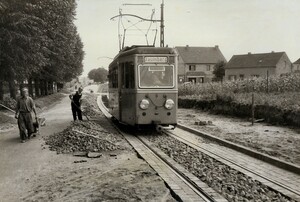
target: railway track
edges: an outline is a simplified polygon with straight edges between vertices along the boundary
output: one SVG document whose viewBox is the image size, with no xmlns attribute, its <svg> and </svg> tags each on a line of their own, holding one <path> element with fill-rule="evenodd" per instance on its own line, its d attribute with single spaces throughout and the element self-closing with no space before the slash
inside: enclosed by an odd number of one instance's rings
<svg viewBox="0 0 300 202">
<path fill-rule="evenodd" d="M 210 156 L 215 159 L 256 180 L 266 185 L 272 189 L 277 191 L 287 196 L 296 201 L 300 201 L 300 175 L 294 172 L 289 171 L 270 164 L 264 161 L 255 158 L 245 154 L 221 145 L 209 142 L 206 142 L 199 138 L 199 136 L 179 128 L 173 131 L 165 131 L 166 134 L 205 154 Z"/>
<path fill-rule="evenodd" d="M 181 127 L 171 132 L 171 131 L 164 132 L 169 136 L 176 139 L 193 148 L 206 154 L 219 161 L 260 182 L 274 190 L 296 201 L 300 201 L 300 178 L 299 174 L 288 171 L 269 164 L 263 161 L 259 160 L 237 151 L 218 144 L 205 143 L 205 142 L 199 140 L 199 136 L 196 135 L 189 130 L 185 130 Z M 153 169 L 163 178 L 166 183 L 178 198 L 179 200 L 186 201 L 226 201 L 226 199 L 204 183 L 182 166 L 176 162 L 159 149 L 145 137 L 132 135 L 123 131 L 120 131 L 141 157 L 146 160 Z M 99 96 L 98 103 L 101 110 L 109 119 L 111 117 Z"/>
<path fill-rule="evenodd" d="M 201 181 L 195 176 L 189 172 L 181 166 L 158 149 L 145 138 L 133 135 L 130 131 L 122 130 L 118 127 L 116 128 L 126 139 L 132 146 L 139 156 L 145 160 L 158 174 L 165 182 L 170 189 L 173 195 L 177 200 L 182 201 L 188 201 L 223 202 L 227 200 L 211 188 Z M 102 101 L 101 96 L 99 96 L 97 101 L 100 109 L 104 114 L 107 118 L 112 118 Z M 106 95 L 105 93 L 101 95 Z"/>
</svg>

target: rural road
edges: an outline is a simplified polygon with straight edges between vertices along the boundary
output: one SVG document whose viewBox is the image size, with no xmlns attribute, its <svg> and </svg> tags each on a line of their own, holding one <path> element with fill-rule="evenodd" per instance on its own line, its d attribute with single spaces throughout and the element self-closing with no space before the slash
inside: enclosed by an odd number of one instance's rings
<svg viewBox="0 0 300 202">
<path fill-rule="evenodd" d="M 41 145 L 45 143 L 41 136 L 38 136 L 25 143 L 20 143 L 19 132 L 17 128 L 0 135 L 0 201 L 19 201 L 21 196 L 18 194 L 28 191 L 24 189 L 31 189 L 27 185 L 31 178 L 37 173 L 43 172 L 53 166 L 50 166 L 62 160 L 56 153 L 42 148 Z M 46 126 L 40 128 L 40 133 L 44 136 L 61 131 L 69 125 L 72 118 L 69 97 L 66 95 L 58 104 L 38 115 L 46 118 Z"/>
<path fill-rule="evenodd" d="M 46 118 L 46 126 L 40 128 L 41 135 L 36 137 L 25 143 L 20 143 L 18 132 L 16 129 L 1 133 L 0 138 L 0 202 L 10 202 L 23 201 L 27 202 L 36 201 L 118 201 L 174 201 L 163 181 L 159 177 L 149 166 L 147 163 L 137 157 L 136 153 L 129 150 L 112 151 L 113 155 L 109 152 L 102 152 L 101 158 L 89 159 L 85 157 L 76 157 L 71 154 L 61 154 L 57 155 L 55 151 L 50 151 L 43 138 L 62 131 L 66 128 L 71 125 L 72 117 L 70 102 L 67 94 L 62 100 L 39 115 Z M 99 86 L 89 86 L 83 91 L 88 92 L 92 91 L 97 92 Z M 82 160 L 85 163 L 74 163 Z"/>
<path fill-rule="evenodd" d="M 19 133 L 18 128 L 7 132 L 1 133 L 0 138 L 0 202 L 5 201 L 20 201 L 21 195 L 23 193 L 27 193 L 32 188 L 27 186 L 33 178 L 38 174 L 45 173 L 53 169 L 53 165 L 58 164 L 62 164 L 75 157 L 69 156 L 62 158 L 54 152 L 51 152 L 47 149 L 43 149 L 44 140 L 41 136 L 45 137 L 51 134 L 59 132 L 66 128 L 72 120 L 72 116 L 70 100 L 67 94 L 60 102 L 39 114 L 37 116 L 46 118 L 46 126 L 40 128 L 41 135 L 34 138 L 25 143 L 20 143 Z M 92 85 L 84 88 L 84 92 L 88 92 L 92 89 L 95 93 L 99 87 L 96 85 Z"/>
</svg>

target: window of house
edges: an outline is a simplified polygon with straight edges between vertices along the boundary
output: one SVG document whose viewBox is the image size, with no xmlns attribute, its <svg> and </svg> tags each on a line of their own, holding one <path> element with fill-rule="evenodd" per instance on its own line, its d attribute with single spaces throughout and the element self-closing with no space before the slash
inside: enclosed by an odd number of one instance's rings
<svg viewBox="0 0 300 202">
<path fill-rule="evenodd" d="M 240 74 L 239 76 L 241 80 L 244 80 L 244 74 Z"/>
<path fill-rule="evenodd" d="M 189 71 L 196 71 L 196 66 L 194 65 L 189 65 Z"/>
<path fill-rule="evenodd" d="M 210 65 L 207 65 L 206 68 L 207 71 L 210 71 L 211 70 Z"/>
<path fill-rule="evenodd" d="M 229 80 L 234 81 L 236 80 L 236 75 L 229 75 L 228 78 Z"/>
<path fill-rule="evenodd" d="M 252 78 L 259 78 L 259 75 L 251 75 Z"/>
<path fill-rule="evenodd" d="M 196 78 L 188 78 L 188 81 L 194 83 L 192 84 L 196 83 Z"/>
</svg>

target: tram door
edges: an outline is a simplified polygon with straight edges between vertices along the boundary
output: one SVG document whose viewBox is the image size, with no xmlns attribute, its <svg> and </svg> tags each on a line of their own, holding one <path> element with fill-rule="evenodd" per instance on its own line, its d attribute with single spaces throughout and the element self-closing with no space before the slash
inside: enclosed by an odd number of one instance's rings
<svg viewBox="0 0 300 202">
<path fill-rule="evenodd" d="M 135 120 L 133 120 L 134 114 L 134 106 L 133 104 L 135 99 L 133 93 L 134 93 L 133 89 L 135 88 L 134 73 L 134 66 L 133 62 L 125 62 L 120 64 L 120 72 L 121 76 L 120 81 L 119 102 L 119 109 L 120 107 L 119 113 L 120 121 L 125 123 L 130 124 Z"/>
<path fill-rule="evenodd" d="M 122 96 L 123 98 L 123 92 L 122 94 L 123 89 L 124 77 L 124 70 L 125 66 L 124 63 L 121 63 L 119 66 L 120 79 L 119 92 L 119 120 L 120 122 L 124 121 L 122 119 L 123 103 L 122 100 L 123 102 Z"/>
</svg>

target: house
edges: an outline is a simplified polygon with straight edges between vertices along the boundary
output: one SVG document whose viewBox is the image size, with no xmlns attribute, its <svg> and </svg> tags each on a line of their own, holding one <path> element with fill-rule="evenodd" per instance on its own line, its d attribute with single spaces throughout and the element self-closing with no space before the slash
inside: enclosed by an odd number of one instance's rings
<svg viewBox="0 0 300 202">
<path fill-rule="evenodd" d="M 218 46 L 212 47 L 192 47 L 188 46 L 179 46 L 175 47 L 178 54 L 178 82 L 181 83 L 187 82 L 202 83 L 211 81 L 214 76 L 213 73 L 214 67 L 217 63 L 222 61 L 226 62 L 225 58 L 221 52 Z"/>
<path fill-rule="evenodd" d="M 298 60 L 293 63 L 293 72 L 300 72 L 300 57 Z"/>
<path fill-rule="evenodd" d="M 290 60 L 285 52 L 273 52 L 269 53 L 265 53 L 255 54 L 250 53 L 243 55 L 234 55 L 225 66 L 225 79 L 228 80 L 244 79 L 249 78 L 258 77 L 277 76 L 288 73 L 292 72 L 292 64 Z"/>
</svg>

